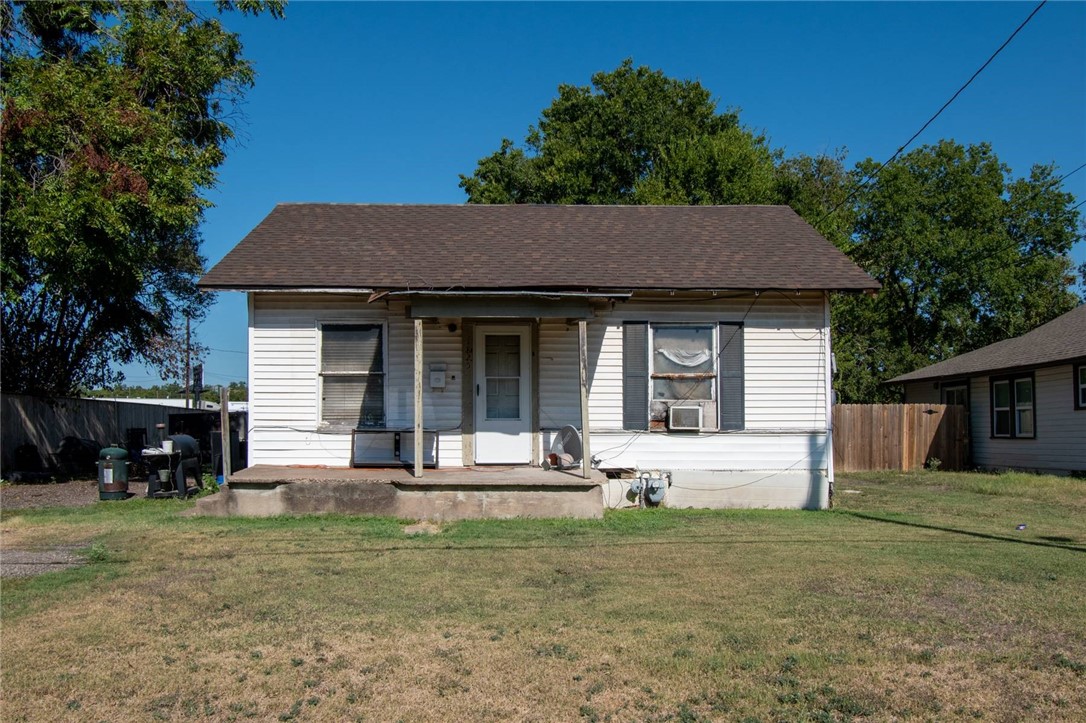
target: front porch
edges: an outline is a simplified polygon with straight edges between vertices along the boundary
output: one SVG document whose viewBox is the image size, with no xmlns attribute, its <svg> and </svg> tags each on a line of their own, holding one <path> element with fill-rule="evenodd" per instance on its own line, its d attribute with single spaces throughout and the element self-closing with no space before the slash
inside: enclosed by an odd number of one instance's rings
<svg viewBox="0 0 1086 723">
<path fill-rule="evenodd" d="M 256 465 L 232 475 L 228 486 L 218 494 L 198 500 L 194 513 L 212 516 L 266 516 L 308 514 L 374 514 L 410 519 L 442 521 L 475 518 L 555 518 L 559 517 L 602 518 L 604 506 L 601 488 L 606 476 L 594 469 L 586 479 L 582 470 L 563 471 L 521 466 L 486 466 L 428 469 L 423 477 L 417 477 L 407 468 L 353 468 Z"/>
</svg>

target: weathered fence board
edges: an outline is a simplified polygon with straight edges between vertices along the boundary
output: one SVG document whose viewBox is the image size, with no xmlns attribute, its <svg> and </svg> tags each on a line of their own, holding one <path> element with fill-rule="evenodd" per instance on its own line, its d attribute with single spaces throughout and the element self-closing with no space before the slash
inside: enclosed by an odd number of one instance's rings
<svg viewBox="0 0 1086 723">
<path fill-rule="evenodd" d="M 3 394 L 0 398 L 0 430 L 2 430 L 0 466 L 5 472 L 12 469 L 14 450 L 24 444 L 36 445 L 43 461 L 49 463 L 49 454 L 56 450 L 61 440 L 67 436 L 93 440 L 102 444 L 125 442 L 128 428 L 144 428 L 149 440 L 154 439 L 155 425 L 159 423 L 168 424 L 169 415 L 181 413 L 201 413 L 196 410 L 150 404 L 113 402 L 104 400 L 69 398 L 56 399 L 51 402 L 29 395 Z"/>
<path fill-rule="evenodd" d="M 965 407 L 957 405 L 917 404 L 841 404 L 833 407 L 833 449 L 835 470 L 843 472 L 869 470 L 909 470 L 921 467 L 936 459 L 940 469 L 963 470 L 969 465 L 968 413 Z"/>
</svg>

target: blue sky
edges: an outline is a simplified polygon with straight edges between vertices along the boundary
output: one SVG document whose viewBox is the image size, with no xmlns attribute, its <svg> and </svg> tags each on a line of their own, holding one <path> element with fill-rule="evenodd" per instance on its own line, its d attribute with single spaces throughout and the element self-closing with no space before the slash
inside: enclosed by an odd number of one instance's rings
<svg viewBox="0 0 1086 723">
<path fill-rule="evenodd" d="M 513 3 L 408 3 L 398 4 L 293 2 L 282 20 L 225 16 L 226 26 L 239 33 L 259 76 L 244 105 L 238 143 L 229 153 L 202 230 L 209 265 L 218 261 L 279 202 L 462 203 L 458 174 L 471 174 L 477 161 L 497 148 L 503 135 L 519 143 L 562 84 L 587 85 L 593 72 L 615 69 L 625 57 L 676 78 L 700 80 L 723 108 L 740 108 L 743 124 L 766 132 L 774 147 L 810 154 L 846 147 L 850 165 L 869 156 L 884 161 L 950 97 L 1028 15 L 1037 3 Z M 913 146 L 951 137 L 963 143 L 987 141 L 1016 175 L 1025 175 L 1033 163 L 1056 163 L 1063 174 L 1086 162 L 1086 3 L 1050 2 Z M 194 335 L 212 350 L 204 362 L 206 385 L 246 379 L 246 307 L 243 293 L 222 293 Z M 1086 168 L 1066 180 L 1065 189 L 1086 200 Z M 127 367 L 128 384 L 158 383 L 152 370 Z M 1073 250 L 1078 262 L 1086 261 L 1086 241 Z"/>
</svg>

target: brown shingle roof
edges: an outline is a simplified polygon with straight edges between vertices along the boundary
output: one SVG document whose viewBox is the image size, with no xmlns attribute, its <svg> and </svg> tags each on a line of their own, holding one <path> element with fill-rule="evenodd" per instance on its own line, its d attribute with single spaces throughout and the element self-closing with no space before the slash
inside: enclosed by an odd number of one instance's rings
<svg viewBox="0 0 1086 723">
<path fill-rule="evenodd" d="M 1086 358 L 1086 305 L 1080 305 L 1074 309 L 1039 327 L 1021 336 L 998 342 L 981 348 L 891 379 L 887 384 L 965 376 L 997 371 L 1028 367 L 1038 367 L 1066 362 L 1080 358 Z"/>
<path fill-rule="evenodd" d="M 199 282 L 204 289 L 468 289 L 480 290 L 539 289 L 620 289 L 857 290 L 878 289 L 876 282 L 786 206 L 697 206 L 393 205 L 280 204 Z"/>
</svg>

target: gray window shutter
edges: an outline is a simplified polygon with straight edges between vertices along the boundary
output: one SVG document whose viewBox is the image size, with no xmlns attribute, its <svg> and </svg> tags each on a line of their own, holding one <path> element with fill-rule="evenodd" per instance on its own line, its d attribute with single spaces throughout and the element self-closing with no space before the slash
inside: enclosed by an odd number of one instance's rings
<svg viewBox="0 0 1086 723">
<path fill-rule="evenodd" d="M 720 356 L 719 361 L 719 392 L 718 396 L 719 426 L 720 430 L 741 430 L 745 427 L 744 410 L 743 325 L 735 323 L 721 323 L 719 329 Z"/>
<path fill-rule="evenodd" d="M 649 420 L 648 375 L 648 324 L 644 322 L 628 322 L 623 325 L 623 428 L 629 430 L 647 430 Z"/>
</svg>

